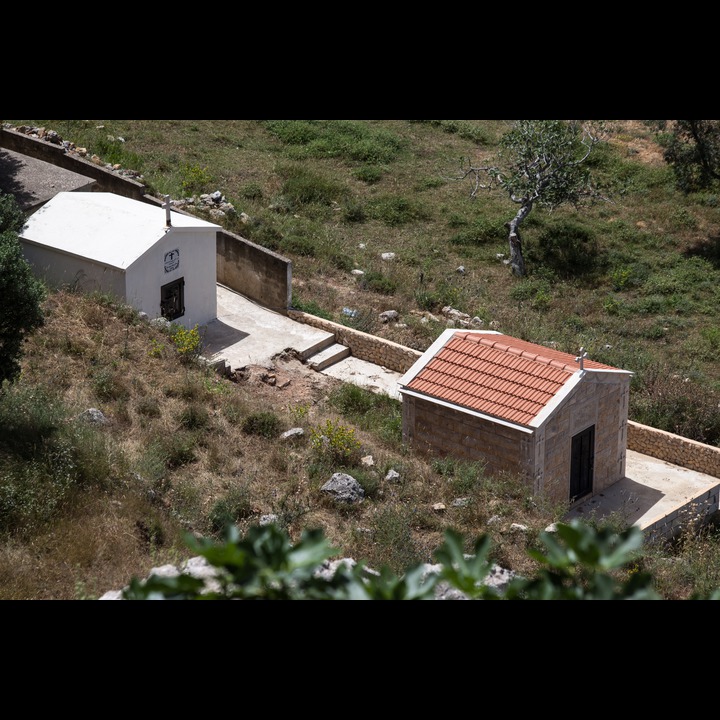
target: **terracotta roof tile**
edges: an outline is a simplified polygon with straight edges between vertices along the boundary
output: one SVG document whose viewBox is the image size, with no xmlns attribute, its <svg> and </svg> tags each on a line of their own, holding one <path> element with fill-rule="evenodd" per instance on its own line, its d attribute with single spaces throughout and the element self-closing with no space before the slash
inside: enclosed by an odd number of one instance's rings
<svg viewBox="0 0 720 720">
<path fill-rule="evenodd" d="M 473 331 L 456 331 L 407 385 L 408 389 L 515 423 L 528 426 L 564 385 L 580 368 L 573 355 L 503 335 Z M 584 366 L 589 369 L 616 369 L 585 358 Z"/>
</svg>

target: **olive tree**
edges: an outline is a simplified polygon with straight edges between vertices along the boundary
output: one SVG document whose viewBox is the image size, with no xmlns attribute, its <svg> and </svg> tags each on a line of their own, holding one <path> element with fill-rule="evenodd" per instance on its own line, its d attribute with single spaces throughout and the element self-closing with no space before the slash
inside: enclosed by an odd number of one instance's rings
<svg viewBox="0 0 720 720">
<path fill-rule="evenodd" d="M 552 210 L 564 204 L 570 204 L 577 208 L 582 205 L 603 198 L 598 189 L 594 186 L 587 160 L 596 145 L 603 140 L 603 124 L 599 122 L 587 122 L 555 120 L 517 120 L 500 141 L 500 148 L 494 163 L 478 167 L 469 162 L 461 175 L 462 179 L 470 177 L 475 181 L 471 196 L 476 197 L 480 189 L 500 188 L 518 208 L 515 215 L 507 224 L 511 267 L 514 274 L 523 276 L 526 272 L 520 233 L 520 226 L 536 206 Z"/>
<path fill-rule="evenodd" d="M 656 123 L 663 130 L 669 126 L 669 132 L 662 134 L 660 139 L 664 147 L 664 159 L 672 167 L 678 188 L 686 193 L 709 188 L 720 182 L 720 120 L 675 120 L 673 121 L 660 121 Z"/>
<path fill-rule="evenodd" d="M 44 318 L 41 305 L 45 297 L 45 288 L 42 282 L 35 278 L 29 265 L 23 256 L 18 234 L 24 225 L 25 217 L 16 202 L 14 196 L 0 193 L 0 297 L 2 301 L 2 312 L 0 312 L 0 390 L 5 381 L 13 382 L 19 374 L 24 338 L 36 328 L 43 324 Z"/>
</svg>

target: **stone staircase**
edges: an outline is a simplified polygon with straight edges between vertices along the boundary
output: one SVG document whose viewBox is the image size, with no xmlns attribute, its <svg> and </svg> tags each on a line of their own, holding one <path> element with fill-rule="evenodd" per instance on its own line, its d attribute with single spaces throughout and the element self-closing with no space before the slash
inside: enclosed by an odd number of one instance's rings
<svg viewBox="0 0 720 720">
<path fill-rule="evenodd" d="M 334 336 L 330 334 L 330 337 L 324 339 L 312 346 L 301 353 L 301 358 L 304 363 L 315 370 L 321 372 L 330 366 L 351 355 L 351 352 L 348 347 L 336 342 Z"/>
</svg>

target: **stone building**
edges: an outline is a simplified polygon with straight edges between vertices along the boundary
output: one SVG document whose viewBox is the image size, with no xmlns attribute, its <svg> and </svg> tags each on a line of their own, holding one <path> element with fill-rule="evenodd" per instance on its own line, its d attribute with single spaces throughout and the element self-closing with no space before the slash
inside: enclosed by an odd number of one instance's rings
<svg viewBox="0 0 720 720">
<path fill-rule="evenodd" d="M 448 329 L 399 380 L 399 392 L 402 400 L 404 440 L 421 453 L 484 462 L 489 472 L 507 471 L 521 474 L 531 486 L 534 494 L 541 494 L 554 502 L 577 503 L 603 491 L 625 477 L 629 390 L 632 373 L 589 360 L 581 348 L 579 357 L 491 331 L 469 331 Z"/>
</svg>

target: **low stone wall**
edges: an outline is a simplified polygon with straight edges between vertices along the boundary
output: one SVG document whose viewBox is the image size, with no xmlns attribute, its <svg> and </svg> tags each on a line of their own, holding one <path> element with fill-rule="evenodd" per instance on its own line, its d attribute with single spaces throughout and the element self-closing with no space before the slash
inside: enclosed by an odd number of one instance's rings
<svg viewBox="0 0 720 720">
<path fill-rule="evenodd" d="M 337 342 L 348 347 L 354 357 L 370 362 L 396 372 L 405 373 L 423 353 L 404 346 L 307 313 L 290 309 L 287 314 L 291 319 L 323 330 L 334 334 Z"/>
<path fill-rule="evenodd" d="M 118 174 L 77 154 L 67 153 L 64 147 L 44 140 L 29 136 L 12 129 L 0 128 L 0 147 L 40 160 L 90 178 L 97 182 L 96 191 L 110 192 L 136 200 L 146 201 L 146 188 L 143 184 L 132 179 Z"/>
<path fill-rule="evenodd" d="M 660 459 L 673 464 L 720 478 L 720 448 L 704 444 L 693 440 L 632 421 L 628 421 L 628 448 L 634 451 Z"/>
</svg>

